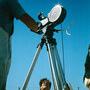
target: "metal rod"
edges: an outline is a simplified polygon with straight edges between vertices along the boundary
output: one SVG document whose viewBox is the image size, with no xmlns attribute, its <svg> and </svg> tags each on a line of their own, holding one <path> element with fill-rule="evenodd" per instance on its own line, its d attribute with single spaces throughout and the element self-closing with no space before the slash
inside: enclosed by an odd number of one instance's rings
<svg viewBox="0 0 90 90">
<path fill-rule="evenodd" d="M 56 60 L 56 64 L 58 73 L 59 79 L 61 82 L 63 87 L 66 83 L 65 77 L 62 67 L 62 63 L 61 65 L 60 59 L 57 48 L 56 47 L 55 45 L 54 47 L 54 53 Z"/>
<path fill-rule="evenodd" d="M 55 71 L 54 67 L 55 67 L 55 63 L 54 66 L 52 61 L 54 60 L 52 60 L 52 56 L 50 52 L 48 50 L 49 59 L 51 71 L 52 78 L 54 87 L 54 90 L 57 90 L 57 82 L 55 73 L 54 69 Z"/>
<path fill-rule="evenodd" d="M 35 65 L 37 60 L 42 47 L 40 46 L 42 45 L 39 45 L 36 52 L 31 65 L 29 69 L 26 77 L 22 87 L 20 90 L 26 90 L 29 80 L 33 70 L 34 70 Z"/>
<path fill-rule="evenodd" d="M 53 50 L 53 46 L 48 43 L 48 40 L 47 42 L 48 51 L 49 59 L 51 64 L 52 72 L 53 75 L 52 75 L 54 78 L 54 83 L 56 87 L 55 86 L 55 90 L 62 90 L 62 87 L 58 77 L 58 74 L 56 66 L 55 58 Z"/>
</svg>

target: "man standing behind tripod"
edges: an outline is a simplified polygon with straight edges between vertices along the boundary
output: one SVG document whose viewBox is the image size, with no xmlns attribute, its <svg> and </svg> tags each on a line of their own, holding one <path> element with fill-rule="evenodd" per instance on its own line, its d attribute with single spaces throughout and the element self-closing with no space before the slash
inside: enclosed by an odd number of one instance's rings
<svg viewBox="0 0 90 90">
<path fill-rule="evenodd" d="M 11 44 L 10 40 L 11 36 L 13 33 L 14 18 L 19 19 L 29 27 L 33 32 L 37 32 L 38 28 L 37 24 L 36 23 L 31 16 L 28 15 L 23 9 L 19 3 L 18 0 L 0 0 L 0 90 L 6 90 L 6 84 L 7 78 L 9 71 L 11 63 Z"/>
</svg>

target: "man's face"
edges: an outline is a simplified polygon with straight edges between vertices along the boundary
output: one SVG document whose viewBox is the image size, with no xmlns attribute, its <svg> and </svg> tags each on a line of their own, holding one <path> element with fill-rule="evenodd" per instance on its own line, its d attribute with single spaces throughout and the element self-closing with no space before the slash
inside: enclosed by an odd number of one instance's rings
<svg viewBox="0 0 90 90">
<path fill-rule="evenodd" d="M 40 88 L 40 90 L 50 90 L 50 87 L 48 82 L 43 82 Z"/>
</svg>

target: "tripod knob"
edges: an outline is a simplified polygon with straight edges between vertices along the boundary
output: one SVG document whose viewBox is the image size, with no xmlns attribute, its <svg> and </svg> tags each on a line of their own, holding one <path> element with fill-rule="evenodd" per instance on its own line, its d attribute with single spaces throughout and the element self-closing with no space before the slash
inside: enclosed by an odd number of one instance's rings
<svg viewBox="0 0 90 90">
<path fill-rule="evenodd" d="M 41 11 L 38 16 L 38 19 L 41 20 L 45 19 L 46 18 Z"/>
</svg>

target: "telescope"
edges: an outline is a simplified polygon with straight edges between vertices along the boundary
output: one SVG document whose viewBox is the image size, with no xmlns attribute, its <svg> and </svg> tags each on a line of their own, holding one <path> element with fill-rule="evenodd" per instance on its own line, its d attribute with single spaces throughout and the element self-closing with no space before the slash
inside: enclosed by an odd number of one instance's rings
<svg viewBox="0 0 90 90">
<path fill-rule="evenodd" d="M 64 20 L 66 16 L 66 10 L 62 5 L 58 4 L 54 6 L 48 14 L 46 18 L 41 12 L 38 16 L 39 21 L 40 20 L 41 27 L 39 28 L 43 29 L 45 27 L 49 28 L 47 27 L 53 28 L 57 26 L 57 25 L 62 23 Z M 42 31 L 43 33 L 43 30 Z"/>
<path fill-rule="evenodd" d="M 63 71 L 62 64 L 63 63 L 61 63 L 57 47 L 57 43 L 55 38 L 53 38 L 53 33 L 55 32 L 54 29 L 55 31 L 54 27 L 55 27 L 63 22 L 66 16 L 66 11 L 63 7 L 62 5 L 58 4 L 54 6 L 48 14 L 47 17 L 45 16 L 41 13 L 38 15 L 38 19 L 40 20 L 40 26 L 41 24 L 40 30 L 44 33 L 39 44 L 38 45 L 37 50 L 34 56 L 33 60 L 29 69 L 27 75 L 23 84 L 23 85 L 20 90 L 26 90 L 29 80 L 33 71 L 37 60 L 42 49 L 44 45 L 46 45 L 46 49 L 48 53 L 50 66 L 51 72 L 52 77 L 53 85 L 54 90 L 72 90 L 71 85 L 70 87 L 66 81 L 65 74 Z"/>
</svg>

